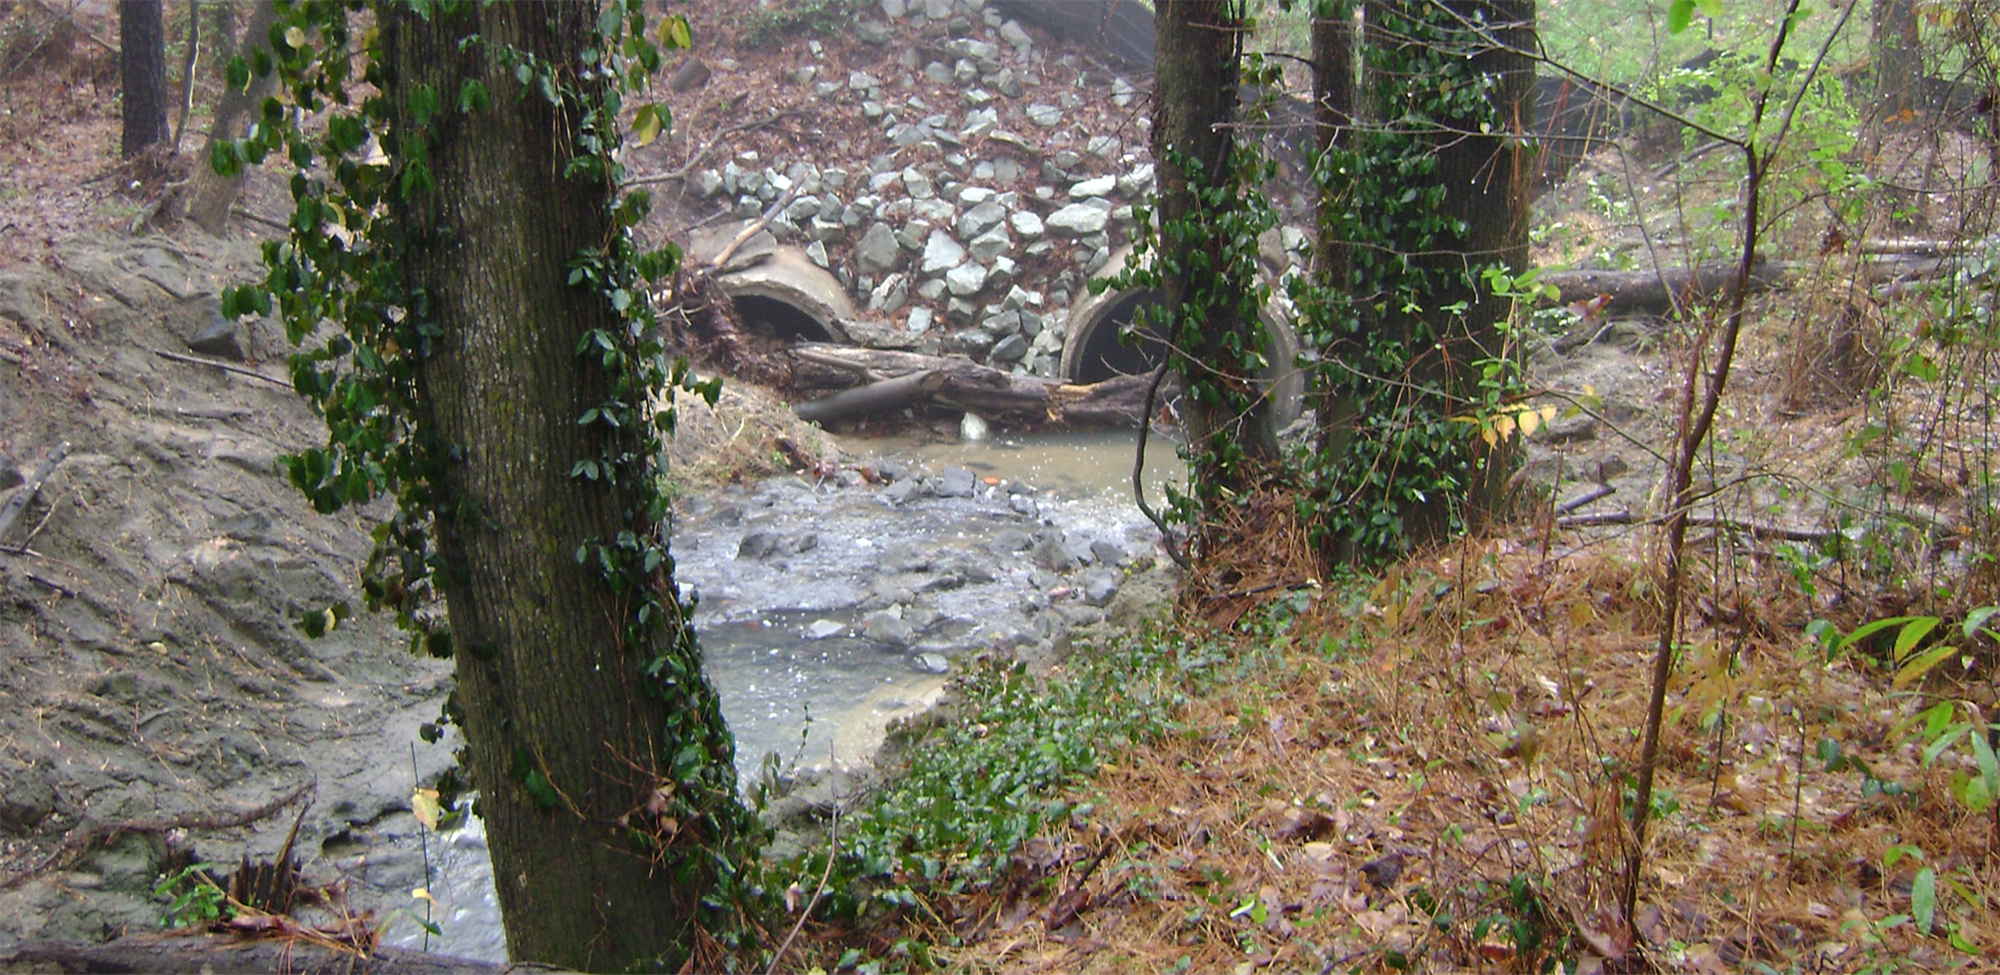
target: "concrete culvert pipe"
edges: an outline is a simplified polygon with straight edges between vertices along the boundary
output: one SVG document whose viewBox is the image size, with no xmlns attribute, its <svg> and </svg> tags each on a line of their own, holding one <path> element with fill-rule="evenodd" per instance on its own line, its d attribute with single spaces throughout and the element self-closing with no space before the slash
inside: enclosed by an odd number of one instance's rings
<svg viewBox="0 0 2000 975">
<path fill-rule="evenodd" d="M 1143 308 L 1156 307 L 1162 299 L 1160 291 L 1149 289 L 1108 290 L 1086 298 L 1072 307 L 1060 365 L 1063 378 L 1076 383 L 1100 382 L 1118 375 L 1146 373 L 1157 367 L 1164 355 L 1164 345 L 1151 334 L 1144 335 L 1135 343 L 1128 344 L 1119 338 Z M 1261 317 L 1268 337 L 1266 356 L 1270 364 L 1262 376 L 1276 402 L 1270 418 L 1275 428 L 1284 428 L 1302 414 L 1305 376 L 1296 364 L 1300 347 L 1295 333 L 1276 308 L 1267 304 Z M 1114 257 L 1100 276 L 1116 274 L 1130 256 L 1129 250 Z"/>
<path fill-rule="evenodd" d="M 847 344 L 852 340 L 845 325 L 859 316 L 846 291 L 832 274 L 817 265 L 798 247 L 778 245 L 767 230 L 751 236 L 736 249 L 726 271 L 715 276 L 714 283 L 732 300 L 740 321 L 750 333 L 787 342 L 817 341 Z M 751 225 L 749 220 L 707 227 L 691 235 L 686 248 L 690 264 L 710 264 Z"/>
<path fill-rule="evenodd" d="M 775 338 L 787 343 L 808 341 L 846 343 L 851 341 L 844 324 L 858 315 L 844 289 L 832 275 L 812 263 L 800 249 L 780 246 L 759 264 L 716 277 L 715 284 L 732 299 L 740 321 L 751 334 Z"/>
</svg>

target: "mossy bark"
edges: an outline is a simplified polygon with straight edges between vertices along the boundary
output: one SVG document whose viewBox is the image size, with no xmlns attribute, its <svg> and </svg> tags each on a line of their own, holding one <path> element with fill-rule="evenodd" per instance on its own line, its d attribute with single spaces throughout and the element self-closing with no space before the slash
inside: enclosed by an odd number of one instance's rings
<svg viewBox="0 0 2000 975">
<path fill-rule="evenodd" d="M 611 239 L 607 183 L 564 177 L 579 129 L 574 103 L 561 108 L 515 79 L 516 52 L 560 72 L 558 83 L 592 94 L 573 69 L 594 38 L 596 3 L 461 4 L 424 15 L 401 3 L 380 6 L 383 79 L 392 119 L 385 145 L 404 167 L 424 165 L 437 188 L 398 196 L 390 210 L 405 236 L 401 272 L 414 299 L 408 313 L 439 328 L 418 372 L 422 423 L 438 467 L 437 528 L 470 766 L 492 853 L 497 891 L 513 959 L 584 970 L 681 965 L 698 947 L 697 904 L 714 883 L 732 809 L 696 821 L 637 828 L 656 789 L 672 790 L 666 760 L 688 746 L 703 751 L 730 790 L 717 801 L 735 806 L 733 751 L 706 681 L 670 688 L 646 675 L 645 665 L 659 653 L 697 654 L 681 620 L 671 623 L 655 647 L 625 645 L 632 594 L 616 594 L 574 555 L 581 543 L 646 530 L 637 493 L 570 476 L 574 464 L 619 448 L 576 420 L 612 395 L 610 373 L 577 356 L 579 341 L 591 330 L 624 327 L 600 292 L 567 284 L 571 259 Z M 701 741 L 663 740 L 671 708 L 695 708 L 708 717 Z M 491 95 L 483 112 L 455 112 L 466 81 L 479 81 Z M 439 112 L 418 115 L 423 90 L 434 93 Z M 666 854 L 639 841 L 639 831 L 667 844 Z"/>
</svg>

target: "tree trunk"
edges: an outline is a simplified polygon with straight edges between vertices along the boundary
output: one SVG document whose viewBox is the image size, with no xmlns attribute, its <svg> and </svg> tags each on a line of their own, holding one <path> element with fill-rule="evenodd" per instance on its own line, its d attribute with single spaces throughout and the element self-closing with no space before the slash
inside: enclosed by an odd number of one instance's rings
<svg viewBox="0 0 2000 975">
<path fill-rule="evenodd" d="M 1263 349 L 1261 322 L 1243 312 L 1251 281 L 1216 263 L 1219 246 L 1210 234 L 1162 232 L 1157 262 L 1168 322 L 1158 330 L 1176 351 L 1172 359 L 1184 382 L 1182 418 L 1193 455 L 1196 492 L 1209 499 L 1248 488 L 1253 464 L 1227 463 L 1224 459 L 1239 449 L 1248 462 L 1273 462 L 1279 454 L 1269 419 L 1269 401 L 1255 394 L 1255 376 L 1244 368 L 1238 349 Z M 1227 0 L 1177 0 L 1156 6 L 1157 66 L 1152 146 L 1159 173 L 1159 224 L 1163 229 L 1194 222 L 1213 229 L 1242 196 L 1232 158 L 1233 141 L 1229 125 L 1236 117 L 1241 17 L 1240 3 Z M 1229 402 L 1234 397 L 1253 405 L 1243 409 Z M 1183 159 L 1190 169 L 1174 164 Z"/>
<path fill-rule="evenodd" d="M 1314 10 L 1310 33 L 1314 77 L 1316 148 L 1325 157 L 1349 148 L 1355 120 L 1356 99 L 1356 60 L 1353 0 L 1319 0 Z M 1326 313 L 1350 321 L 1355 307 L 1350 301 L 1354 285 L 1351 247 L 1339 228 L 1341 211 L 1351 202 L 1334 191 L 1343 184 L 1323 168 L 1334 164 L 1323 157 L 1315 169 L 1316 181 L 1322 189 L 1317 198 L 1319 225 L 1318 263 L 1314 270 L 1322 301 L 1343 303 L 1339 308 L 1327 308 Z M 1351 399 L 1333 397 L 1321 382 L 1312 397 L 1315 408 L 1317 449 L 1322 456 L 1336 456 L 1351 425 L 1355 407 Z M 1351 332 L 1346 328 L 1336 328 L 1329 334 L 1311 336 L 1307 344 L 1337 356 L 1343 353 L 1334 340 Z"/>
<path fill-rule="evenodd" d="M 181 214 L 211 235 L 220 236 L 250 170 L 243 166 L 230 176 L 219 176 L 209 163 L 217 143 L 239 137 L 247 115 L 275 90 L 278 74 L 273 72 L 260 77 L 253 74 L 248 89 L 226 88 L 216 106 L 210 130 L 187 185 L 181 188 L 176 203 L 161 206 L 161 215 L 168 224 Z M 259 49 L 268 49 L 270 29 L 274 21 L 275 5 L 271 0 L 256 0 L 248 25 L 235 54 L 250 61 Z"/>
<path fill-rule="evenodd" d="M 1880 121 L 1892 121 L 1908 117 L 1920 104 L 1924 81 L 1917 0 L 1874 0 L 1872 7 L 1871 57 L 1876 99 L 1874 118 Z"/>
<path fill-rule="evenodd" d="M 1450 416 L 1462 414 L 1479 404 L 1482 362 L 1509 355 L 1502 329 L 1513 309 L 1511 300 L 1494 296 L 1480 277 L 1483 268 L 1497 264 L 1514 274 L 1529 268 L 1528 216 L 1534 161 L 1528 140 L 1533 124 L 1533 69 L 1526 53 L 1534 47 L 1535 0 L 1444 0 L 1441 5 L 1455 24 L 1483 25 L 1491 38 L 1462 27 L 1446 28 L 1439 39 L 1477 75 L 1492 79 L 1488 97 L 1497 119 L 1485 132 L 1475 111 L 1456 117 L 1432 118 L 1433 128 L 1424 135 L 1438 164 L 1426 182 L 1443 189 L 1438 215 L 1458 223 L 1460 234 L 1440 233 L 1426 241 L 1412 240 L 1399 247 L 1433 286 L 1422 309 L 1389 308 L 1382 323 L 1413 351 L 1409 379 L 1442 390 Z M 1465 524 L 1473 527 L 1498 514 L 1512 461 L 1508 441 L 1478 457 L 1484 443 L 1473 441 L 1478 468 L 1463 498 L 1431 497 L 1417 502 L 1405 516 L 1405 528 L 1413 545 L 1440 539 L 1451 529 L 1453 505 L 1464 504 Z M 1393 24 L 1418 21 L 1435 0 L 1375 0 L 1370 9 L 1371 30 L 1379 23 L 1401 44 L 1415 43 Z M 1420 79 L 1387 79 L 1384 91 L 1392 96 L 1435 81 Z M 1384 105 L 1381 118 L 1400 117 L 1393 105 Z"/>
<path fill-rule="evenodd" d="M 122 97 L 122 122 L 121 155 L 126 158 L 134 157 L 148 146 L 165 140 L 169 137 L 162 0 L 120 0 L 119 6 Z"/>
<path fill-rule="evenodd" d="M 635 595 L 617 592 L 572 554 L 589 539 L 609 544 L 623 532 L 652 532 L 634 489 L 571 476 L 574 464 L 620 449 L 577 418 L 614 395 L 610 373 L 576 354 L 589 331 L 625 327 L 602 293 L 566 285 L 571 260 L 611 239 L 608 184 L 563 177 L 579 127 L 578 102 L 603 99 L 602 79 L 578 79 L 573 66 L 595 41 L 596 3 L 539 2 L 377 7 L 389 124 L 384 140 L 404 168 L 426 166 L 436 188 L 391 194 L 391 214 L 404 233 L 402 282 L 438 333 L 419 367 L 420 417 L 437 459 L 437 532 L 471 775 L 488 831 L 499 901 L 513 958 L 587 970 L 720 965 L 714 954 L 696 955 L 698 911 L 739 822 L 732 743 L 683 620 L 670 620 L 658 646 L 623 646 Z M 526 56 L 580 93 L 560 108 L 516 81 L 514 65 Z M 483 111 L 418 114 L 424 100 L 453 102 L 469 80 L 492 93 Z M 681 822 L 648 817 L 648 802 L 676 791 L 702 811 Z M 670 708 L 690 709 L 702 719 L 699 741 L 668 738 Z M 645 671 L 656 658 L 666 661 L 658 673 L 693 675 L 678 682 Z"/>
</svg>

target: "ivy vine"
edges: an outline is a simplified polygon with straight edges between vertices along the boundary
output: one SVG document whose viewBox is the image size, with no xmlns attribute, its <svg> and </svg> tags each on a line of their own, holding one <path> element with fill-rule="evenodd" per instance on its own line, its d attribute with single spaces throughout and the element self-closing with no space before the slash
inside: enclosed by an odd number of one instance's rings
<svg viewBox="0 0 2000 975">
<path fill-rule="evenodd" d="M 1468 49 L 1468 27 L 1439 4 L 1371 4 L 1370 36 L 1396 38 L 1396 43 L 1364 43 L 1361 56 L 1373 85 L 1368 124 L 1357 125 L 1345 142 L 1317 155 L 1312 168 L 1321 191 L 1319 239 L 1344 244 L 1346 279 L 1330 282 L 1303 275 L 1290 278 L 1287 290 L 1301 315 L 1301 339 L 1319 352 L 1313 368 L 1323 426 L 1330 434 L 1306 457 L 1301 512 L 1320 534 L 1320 547 L 1365 564 L 1402 556 L 1418 534 L 1412 526 L 1445 506 L 1453 532 L 1465 528 L 1461 499 L 1485 470 L 1492 411 L 1516 399 L 1520 386 L 1519 368 L 1506 349 L 1488 349 L 1476 363 L 1478 398 L 1457 387 L 1454 363 L 1441 362 L 1438 353 L 1464 332 L 1464 307 L 1448 299 L 1480 287 L 1495 267 L 1470 263 L 1446 273 L 1410 258 L 1417 253 L 1460 250 L 1468 228 L 1445 212 L 1446 188 L 1437 178 L 1437 133 L 1505 130 L 1491 96 L 1496 80 L 1476 65 Z M 1320 4 L 1319 16 L 1350 16 L 1352 3 Z"/>
<path fill-rule="evenodd" d="M 463 453 L 427 429 L 417 370 L 444 330 L 423 290 L 403 279 L 401 254 L 441 244 L 397 219 L 395 204 L 439 191 L 427 163 L 429 146 L 489 108 L 494 95 L 473 78 L 451 93 L 418 86 L 405 105 L 389 105 L 379 42 L 367 2 L 281 3 L 266 49 L 229 64 L 227 82 L 238 90 L 275 71 L 281 84 L 243 137 L 218 143 L 210 162 L 224 176 L 277 155 L 288 164 L 293 205 L 286 237 L 263 244 L 264 280 L 224 290 L 224 315 L 276 315 L 297 351 L 289 359 L 291 382 L 326 422 L 326 442 L 280 459 L 288 479 L 323 513 L 393 497 L 394 509 L 376 527 L 360 584 L 368 608 L 393 613 L 414 651 L 440 658 L 492 649 L 456 645 L 442 607 L 440 530 L 479 518 L 477 511 L 442 508 L 442 472 Z M 574 558 L 595 570 L 615 603 L 631 608 L 622 625 L 622 646 L 656 648 L 644 665 L 651 689 L 672 704 L 663 738 L 679 746 L 661 759 L 674 786 L 658 818 L 713 827 L 679 833 L 724 838 L 705 854 L 721 888 L 705 899 L 711 935 L 748 941 L 728 906 L 750 893 L 743 866 L 752 862 L 763 829 L 738 800 L 731 745 L 687 622 L 693 606 L 674 588 L 666 528 L 671 514 L 663 453 L 675 421 L 671 394 L 681 389 L 715 402 L 720 380 L 694 383 L 685 360 L 670 358 L 658 335 L 647 287 L 675 273 L 680 255 L 671 245 L 648 251 L 634 237 L 651 204 L 643 190 L 621 195 L 624 100 L 645 93 L 666 52 L 689 47 L 686 18 L 667 15 L 649 32 L 642 1 L 610 0 L 602 6 L 595 44 L 575 59 L 558 64 L 515 49 L 485 50 L 486 39 L 469 34 L 459 48 L 510 68 L 526 97 L 540 97 L 570 120 L 563 177 L 605 186 L 612 233 L 570 261 L 568 285 L 601 295 L 621 324 L 587 332 L 574 351 L 580 362 L 605 374 L 607 394 L 577 417 L 597 454 L 574 465 L 570 477 L 619 487 L 634 502 L 617 537 L 579 539 Z M 694 861 L 667 849 L 672 835 L 627 824 L 625 839 L 685 881 Z M 666 106 L 650 102 L 637 106 L 629 138 L 643 146 L 672 126 Z M 471 0 L 409 0 L 409 11 L 427 19 L 459 16 Z M 298 625 L 316 637 L 347 615 L 345 606 L 307 614 Z M 423 735 L 433 741 L 466 716 L 453 697 Z M 391 125 L 396 108 L 417 122 L 415 129 Z"/>
</svg>

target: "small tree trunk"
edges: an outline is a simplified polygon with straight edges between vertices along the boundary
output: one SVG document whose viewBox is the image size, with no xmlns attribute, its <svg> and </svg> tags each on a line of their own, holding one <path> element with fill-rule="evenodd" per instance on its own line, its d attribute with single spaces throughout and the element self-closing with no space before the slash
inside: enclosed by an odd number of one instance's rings
<svg viewBox="0 0 2000 975">
<path fill-rule="evenodd" d="M 151 145 L 165 140 L 169 137 L 163 15 L 161 0 L 119 0 L 122 99 L 121 155 L 129 159 Z"/>
<path fill-rule="evenodd" d="M 169 225 L 181 214 L 211 235 L 221 235 L 231 208 L 239 197 L 249 170 L 246 166 L 227 178 L 216 173 L 208 163 L 218 142 L 238 137 L 246 116 L 276 89 L 277 73 L 272 72 L 260 78 L 254 75 L 246 91 L 227 87 L 216 105 L 210 130 L 191 177 L 175 200 L 162 205 L 159 218 Z M 235 54 L 250 60 L 257 50 L 268 48 L 270 29 L 274 21 L 275 5 L 271 0 L 256 0 L 249 23 Z"/>
<path fill-rule="evenodd" d="M 1872 6 L 1871 57 L 1876 99 L 1875 119 L 1887 121 L 1905 117 L 1918 106 L 1922 88 L 1923 74 L 1917 4 L 1916 0 L 1875 0 Z"/>
</svg>

